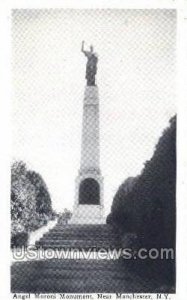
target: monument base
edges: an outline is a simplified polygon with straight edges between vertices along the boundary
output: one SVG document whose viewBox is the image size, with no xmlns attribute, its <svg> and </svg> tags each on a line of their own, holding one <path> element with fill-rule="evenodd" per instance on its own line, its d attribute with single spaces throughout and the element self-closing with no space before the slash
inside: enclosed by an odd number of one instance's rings
<svg viewBox="0 0 187 300">
<path fill-rule="evenodd" d="M 101 205 L 87 205 L 83 204 L 85 205 L 77 205 L 74 209 L 73 215 L 70 221 L 69 220 L 69 224 L 104 224 L 106 223 L 105 219 L 103 215 L 103 206 Z"/>
</svg>

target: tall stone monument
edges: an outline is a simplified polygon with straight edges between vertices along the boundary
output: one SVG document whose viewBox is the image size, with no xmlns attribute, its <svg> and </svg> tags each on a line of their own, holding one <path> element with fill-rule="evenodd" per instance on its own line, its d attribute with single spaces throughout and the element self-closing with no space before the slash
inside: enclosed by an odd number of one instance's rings
<svg viewBox="0 0 187 300">
<path fill-rule="evenodd" d="M 87 83 L 85 88 L 83 106 L 82 136 L 81 153 L 81 160 L 79 173 L 76 179 L 75 201 L 72 218 L 70 222 L 72 224 L 101 224 L 105 223 L 103 212 L 103 177 L 101 176 L 100 165 L 100 156 L 99 133 L 99 96 L 95 78 L 97 71 L 97 66 L 98 58 L 92 46 L 90 46 L 90 51 L 84 51 L 84 42 L 82 42 L 82 48 L 81 50 L 87 58 L 86 73 L 86 79 Z"/>
</svg>

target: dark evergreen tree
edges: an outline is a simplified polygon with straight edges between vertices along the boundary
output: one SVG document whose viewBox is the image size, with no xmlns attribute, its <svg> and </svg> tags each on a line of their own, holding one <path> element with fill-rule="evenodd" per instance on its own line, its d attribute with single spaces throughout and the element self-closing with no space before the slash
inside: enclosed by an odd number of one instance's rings
<svg viewBox="0 0 187 300">
<path fill-rule="evenodd" d="M 122 236 L 128 233 L 136 234 L 139 247 L 143 247 L 148 249 L 153 248 L 159 249 L 164 248 L 171 248 L 175 251 L 176 217 L 176 147 L 176 117 L 173 117 L 170 121 L 170 125 L 164 132 L 157 144 L 152 158 L 146 163 L 142 172 L 133 185 L 131 190 L 127 191 L 123 189 L 123 185 L 120 187 L 114 198 L 110 214 L 107 222 L 115 224 L 118 228 Z M 174 282 L 175 266 L 175 260 L 165 262 L 163 261 L 157 262 L 156 268 L 158 273 L 162 273 L 169 282 Z M 148 263 L 148 266 L 153 266 L 153 261 Z"/>
</svg>

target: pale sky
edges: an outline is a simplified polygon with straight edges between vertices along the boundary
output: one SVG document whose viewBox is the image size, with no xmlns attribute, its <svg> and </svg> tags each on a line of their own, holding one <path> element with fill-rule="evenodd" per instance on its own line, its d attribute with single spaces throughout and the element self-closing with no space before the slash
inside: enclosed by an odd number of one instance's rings
<svg viewBox="0 0 187 300">
<path fill-rule="evenodd" d="M 75 193 L 75 177 L 77 176 L 80 163 L 82 108 L 85 83 L 85 70 L 86 60 L 80 50 L 82 40 L 86 41 L 86 46 L 92 43 L 99 57 L 97 81 L 100 98 L 100 121 L 101 169 L 104 180 L 104 194 L 105 214 L 109 212 L 113 197 L 120 184 L 130 176 L 136 176 L 141 172 L 145 161 L 151 158 L 155 145 L 171 117 L 175 114 L 175 51 L 176 17 L 175 10 L 62 10 L 13 10 L 12 27 L 13 65 L 13 85 L 12 136 L 13 134 L 12 159 L 23 160 L 28 167 L 40 173 L 47 185 L 51 196 L 54 209 L 61 211 L 65 208 L 72 209 Z"/>
</svg>

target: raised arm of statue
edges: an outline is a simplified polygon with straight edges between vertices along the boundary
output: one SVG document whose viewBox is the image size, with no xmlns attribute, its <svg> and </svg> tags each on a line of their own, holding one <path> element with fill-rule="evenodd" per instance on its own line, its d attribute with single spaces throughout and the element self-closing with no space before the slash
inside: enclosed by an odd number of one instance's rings
<svg viewBox="0 0 187 300">
<path fill-rule="evenodd" d="M 86 70 L 86 74 L 85 78 L 87 79 L 87 85 L 90 86 L 94 86 L 95 84 L 95 76 L 97 72 L 97 65 L 98 59 L 96 54 L 94 53 L 94 49 L 92 45 L 90 45 L 90 51 L 85 51 L 84 48 L 84 41 L 82 41 L 81 52 L 85 53 L 84 54 L 87 58 Z"/>
<path fill-rule="evenodd" d="M 89 57 L 89 53 L 91 52 L 84 50 L 84 41 L 82 41 L 82 45 L 81 50 L 85 55 L 85 56 Z"/>
<path fill-rule="evenodd" d="M 84 41 L 82 41 L 82 45 L 81 50 L 84 54 L 85 53 L 84 46 Z"/>
</svg>

